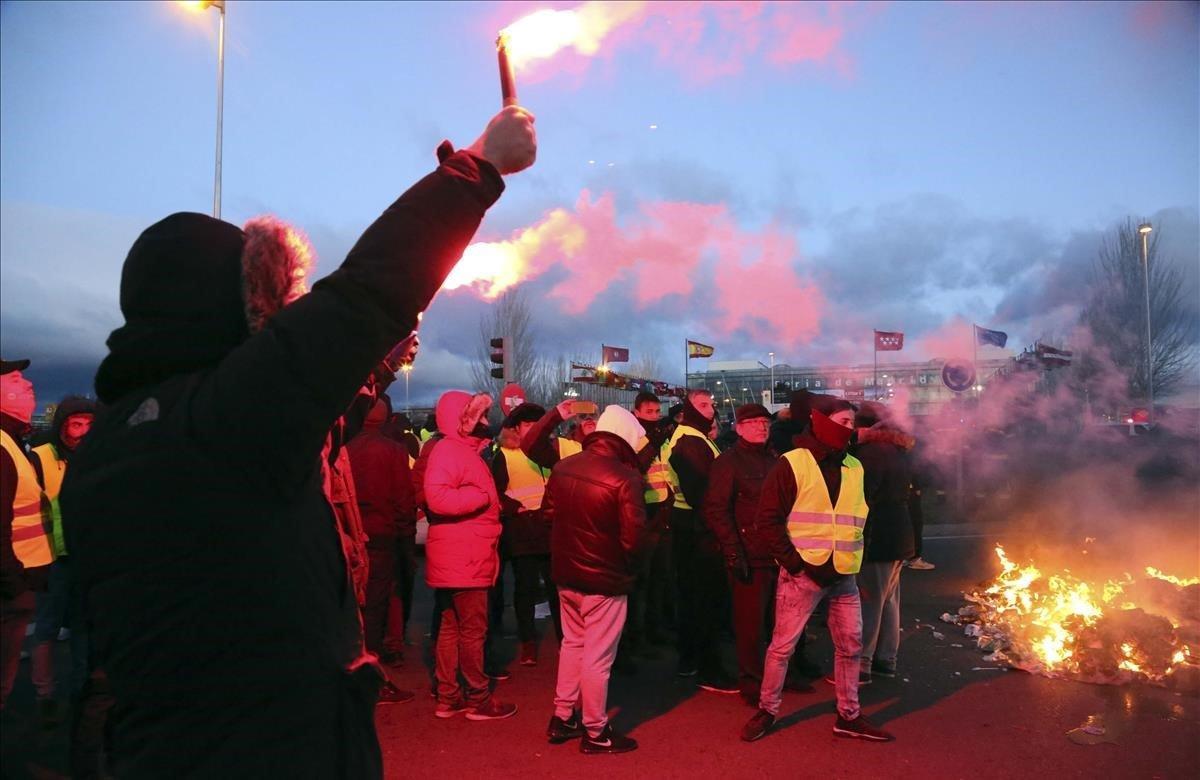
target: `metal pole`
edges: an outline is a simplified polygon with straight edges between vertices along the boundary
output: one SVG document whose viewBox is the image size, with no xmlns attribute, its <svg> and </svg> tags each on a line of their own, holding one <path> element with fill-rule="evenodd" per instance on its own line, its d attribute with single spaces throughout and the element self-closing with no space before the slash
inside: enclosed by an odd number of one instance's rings
<svg viewBox="0 0 1200 780">
<path fill-rule="evenodd" d="M 1150 295 L 1148 273 L 1148 230 L 1141 231 L 1146 317 L 1146 326 L 1147 360 L 1146 373 L 1148 404 L 1148 415 L 1149 425 L 1153 427 L 1154 417 L 1153 367 Z"/>
<path fill-rule="evenodd" d="M 406 414 L 411 412 L 409 386 L 409 382 L 411 371 L 411 367 L 407 370 L 405 370 L 405 402 Z"/>
<path fill-rule="evenodd" d="M 772 407 L 774 404 L 775 385 L 774 370 L 774 363 L 775 355 L 774 351 L 769 353 L 770 363 L 770 396 Z"/>
<path fill-rule="evenodd" d="M 214 218 L 220 219 L 221 211 L 222 153 L 223 117 L 223 82 L 224 60 L 225 24 L 225 2 L 212 4 L 219 9 L 218 65 L 217 86 L 216 156 L 215 161 L 215 172 L 213 214 Z"/>
</svg>

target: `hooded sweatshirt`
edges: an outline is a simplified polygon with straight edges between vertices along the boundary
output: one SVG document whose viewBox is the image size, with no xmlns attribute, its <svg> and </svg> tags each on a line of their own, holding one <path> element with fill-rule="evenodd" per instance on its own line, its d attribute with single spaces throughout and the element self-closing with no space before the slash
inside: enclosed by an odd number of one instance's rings
<svg viewBox="0 0 1200 780">
<path fill-rule="evenodd" d="M 499 573 L 498 543 L 501 532 L 499 497 L 490 471 L 479 451 L 487 440 L 477 436 L 477 421 L 490 408 L 491 398 L 483 394 L 473 396 L 463 391 L 448 391 L 438 400 L 436 412 L 444 437 L 431 452 L 423 477 L 424 499 L 429 512 L 430 525 L 426 545 L 427 568 L 426 581 L 431 588 L 459 588 L 492 587 Z"/>
</svg>

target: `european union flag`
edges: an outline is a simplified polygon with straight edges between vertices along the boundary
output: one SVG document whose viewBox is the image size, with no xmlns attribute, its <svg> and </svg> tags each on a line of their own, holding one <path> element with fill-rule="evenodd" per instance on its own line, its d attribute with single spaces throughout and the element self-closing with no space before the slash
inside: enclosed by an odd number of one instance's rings
<svg viewBox="0 0 1200 780">
<path fill-rule="evenodd" d="M 1007 333 L 1001 331 L 988 329 L 975 325 L 975 332 L 978 345 L 991 345 L 1002 348 L 1005 347 L 1008 337 Z"/>
</svg>

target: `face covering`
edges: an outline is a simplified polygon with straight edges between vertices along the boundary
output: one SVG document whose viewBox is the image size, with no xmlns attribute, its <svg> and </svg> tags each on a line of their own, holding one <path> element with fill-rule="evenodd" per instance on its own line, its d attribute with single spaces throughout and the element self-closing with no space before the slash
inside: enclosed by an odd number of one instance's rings
<svg viewBox="0 0 1200 780">
<path fill-rule="evenodd" d="M 815 410 L 810 410 L 810 418 L 814 437 L 823 444 L 835 450 L 841 451 L 846 449 L 849 445 L 853 431 L 834 422 L 827 416 Z"/>
<path fill-rule="evenodd" d="M 20 371 L 13 371 L 6 374 L 0 375 L 0 411 L 23 423 L 30 423 L 35 406 L 35 398 L 32 383 L 22 377 Z"/>
</svg>

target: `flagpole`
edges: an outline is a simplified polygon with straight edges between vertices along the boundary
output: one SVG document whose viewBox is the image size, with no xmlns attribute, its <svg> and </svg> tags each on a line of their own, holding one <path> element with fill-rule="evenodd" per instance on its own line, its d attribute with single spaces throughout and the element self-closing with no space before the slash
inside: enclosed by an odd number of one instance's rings
<svg viewBox="0 0 1200 780">
<path fill-rule="evenodd" d="M 690 352 L 688 346 L 688 341 L 685 337 L 685 372 L 683 385 L 686 390 L 689 386 L 688 372 L 690 367 Z"/>
<path fill-rule="evenodd" d="M 972 323 L 973 366 L 975 373 L 974 394 L 978 402 L 981 373 L 979 366 L 977 356 L 978 336 L 977 331 L 978 327 L 975 323 Z"/>
<path fill-rule="evenodd" d="M 877 344 L 878 342 L 877 335 L 877 331 L 873 330 L 873 335 L 872 339 L 873 345 L 873 383 L 875 394 L 875 399 L 878 403 L 880 396 L 878 386 Z"/>
</svg>

